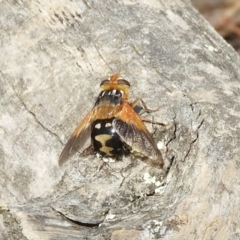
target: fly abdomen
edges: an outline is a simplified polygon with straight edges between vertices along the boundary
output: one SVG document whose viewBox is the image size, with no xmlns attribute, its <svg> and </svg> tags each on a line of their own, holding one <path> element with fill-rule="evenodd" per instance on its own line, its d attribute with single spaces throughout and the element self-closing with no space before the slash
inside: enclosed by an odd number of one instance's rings
<svg viewBox="0 0 240 240">
<path fill-rule="evenodd" d="M 120 139 L 119 135 L 116 132 L 112 125 L 112 122 L 114 118 L 111 119 L 97 120 L 93 123 L 93 130 L 91 134 L 92 143 L 95 151 L 99 153 L 103 156 L 117 158 L 121 157 L 122 155 L 126 155 L 130 153 L 130 149 L 128 145 Z"/>
</svg>

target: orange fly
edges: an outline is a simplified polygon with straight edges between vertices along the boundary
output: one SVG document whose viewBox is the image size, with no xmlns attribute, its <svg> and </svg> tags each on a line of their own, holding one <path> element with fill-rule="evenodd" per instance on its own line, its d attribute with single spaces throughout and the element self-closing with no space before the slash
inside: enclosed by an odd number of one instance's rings
<svg viewBox="0 0 240 240">
<path fill-rule="evenodd" d="M 162 156 L 153 138 L 147 129 L 135 108 L 139 100 L 128 102 L 130 83 L 126 80 L 120 78 L 119 74 L 115 74 L 108 80 L 102 81 L 100 85 L 101 91 L 91 111 L 88 113 L 75 130 L 63 149 L 59 158 L 59 164 L 60 166 L 68 160 L 73 154 L 82 149 L 88 138 L 91 137 L 91 147 L 103 156 L 117 158 L 120 156 L 129 154 L 130 152 L 134 152 L 146 157 L 150 164 L 162 168 L 163 166 L 163 161 Z"/>
</svg>

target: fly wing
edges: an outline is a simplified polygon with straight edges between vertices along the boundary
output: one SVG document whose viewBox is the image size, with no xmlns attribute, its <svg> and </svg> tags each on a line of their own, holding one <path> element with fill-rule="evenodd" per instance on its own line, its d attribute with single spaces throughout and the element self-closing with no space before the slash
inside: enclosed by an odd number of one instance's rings
<svg viewBox="0 0 240 240">
<path fill-rule="evenodd" d="M 87 115 L 80 123 L 66 144 L 61 153 L 59 159 L 59 166 L 63 165 L 68 159 L 83 147 L 86 141 L 90 136 L 92 127 L 93 117 L 93 113 L 92 111 L 87 114 Z"/>
<path fill-rule="evenodd" d="M 122 110 L 118 112 L 113 121 L 113 126 L 117 133 L 125 143 L 127 143 L 133 150 L 142 154 L 147 157 L 151 164 L 163 168 L 163 161 L 162 156 L 152 136 L 149 132 L 139 116 L 129 104 L 125 103 L 123 106 Z"/>
</svg>

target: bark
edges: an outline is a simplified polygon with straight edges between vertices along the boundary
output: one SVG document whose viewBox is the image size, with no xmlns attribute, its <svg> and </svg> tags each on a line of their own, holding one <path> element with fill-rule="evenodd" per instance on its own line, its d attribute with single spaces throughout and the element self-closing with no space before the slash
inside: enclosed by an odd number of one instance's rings
<svg viewBox="0 0 240 240">
<path fill-rule="evenodd" d="M 95 0 L 72 1 L 66 0 L 54 1 L 1 1 L 0 6 L 1 57 L 0 62 L 0 111 L 0 163 L 1 167 L 0 214 L 0 239 L 203 239 L 240 239 L 239 214 L 240 210 L 239 191 L 240 187 L 239 168 L 239 156 L 240 152 L 239 135 L 240 106 L 239 57 L 197 12 L 188 1 L 140 0 L 99 1 Z M 150 109 L 160 109 L 145 117 L 168 124 L 165 128 L 156 124 L 147 124 L 163 154 L 165 165 L 163 170 L 156 169 L 132 156 L 125 158 L 121 161 L 105 163 L 95 155 L 83 156 L 77 154 L 61 168 L 58 167 L 58 158 L 62 148 L 79 121 L 90 111 L 98 94 L 100 81 L 117 72 L 131 83 L 131 100 L 141 97 Z"/>
</svg>

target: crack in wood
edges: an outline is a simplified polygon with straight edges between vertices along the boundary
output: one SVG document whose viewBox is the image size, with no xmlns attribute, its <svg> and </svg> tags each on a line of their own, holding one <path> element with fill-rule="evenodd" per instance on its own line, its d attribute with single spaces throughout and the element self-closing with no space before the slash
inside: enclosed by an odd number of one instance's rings
<svg viewBox="0 0 240 240">
<path fill-rule="evenodd" d="M 33 118 L 38 125 L 39 125 L 46 131 L 51 135 L 55 136 L 59 142 L 63 145 L 63 143 L 57 134 L 53 132 L 46 127 L 39 121 L 34 112 L 33 112 L 28 108 L 26 104 L 22 98 L 16 91 L 13 85 L 9 82 L 9 83 L 13 90 L 16 96 L 19 100 L 21 104 L 22 104 L 24 108 Z"/>
<path fill-rule="evenodd" d="M 199 134 L 198 132 L 202 125 L 204 121 L 204 119 L 202 119 L 202 120 L 198 126 L 196 132 L 196 138 L 191 141 L 187 152 L 183 160 L 183 163 L 189 155 L 192 148 L 195 142 L 198 140 Z M 201 114 L 200 112 L 200 114 L 199 117 Z"/>
<path fill-rule="evenodd" d="M 52 207 L 51 207 L 53 211 L 57 212 L 58 214 L 64 218 L 64 219 L 72 224 L 79 226 L 90 228 L 98 228 L 100 225 L 101 224 L 105 221 L 106 217 L 105 217 L 105 219 L 96 223 L 91 223 L 83 222 L 72 219 L 71 218 L 66 216 L 66 215 Z M 106 215 L 107 217 L 107 215 L 109 211 L 108 212 L 107 210 Z"/>
</svg>

